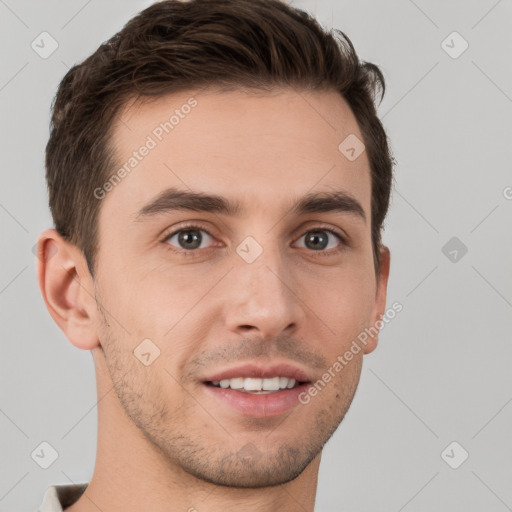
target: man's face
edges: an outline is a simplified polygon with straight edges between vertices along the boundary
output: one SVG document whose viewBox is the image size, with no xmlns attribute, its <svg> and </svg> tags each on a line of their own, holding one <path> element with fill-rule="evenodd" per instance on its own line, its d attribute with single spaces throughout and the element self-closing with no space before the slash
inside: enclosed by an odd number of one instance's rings
<svg viewBox="0 0 512 512">
<path fill-rule="evenodd" d="M 281 484 L 298 476 L 320 451 L 348 411 L 359 379 L 363 354 L 375 348 L 372 340 L 305 405 L 299 402 L 298 395 L 318 380 L 344 354 L 358 334 L 378 319 L 385 304 L 376 300 L 378 281 L 374 273 L 370 221 L 371 184 L 368 158 L 364 152 L 352 162 L 337 147 L 351 133 L 363 140 L 356 121 L 346 102 L 336 92 L 302 93 L 284 90 L 269 95 L 203 91 L 191 103 L 192 92 L 175 94 L 126 109 L 115 126 L 113 142 L 120 168 L 138 151 L 138 162 L 127 165 L 128 172 L 101 201 L 96 296 L 104 318 L 97 329 L 110 377 L 126 414 L 119 422 L 132 421 L 170 462 L 205 480 L 224 485 L 252 487 Z M 145 209 L 169 189 L 212 195 L 240 205 L 238 213 L 223 211 L 216 200 L 206 210 L 168 209 L 171 201 L 162 200 Z M 306 195 L 338 192 L 347 196 L 339 208 L 297 211 L 292 207 Z M 180 120 L 166 133 L 159 124 L 167 122 L 177 108 Z M 270 389 L 255 392 L 260 385 Z M 139 151 L 144 144 L 151 149 Z"/>
</svg>

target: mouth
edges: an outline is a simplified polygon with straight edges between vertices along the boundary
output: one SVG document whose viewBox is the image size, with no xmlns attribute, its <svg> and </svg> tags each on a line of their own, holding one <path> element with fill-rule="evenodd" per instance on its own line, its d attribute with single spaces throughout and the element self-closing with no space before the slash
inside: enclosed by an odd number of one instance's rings
<svg viewBox="0 0 512 512">
<path fill-rule="evenodd" d="M 296 388 L 308 383 L 308 381 L 301 382 L 295 379 L 284 376 L 276 376 L 268 378 L 257 378 L 240 376 L 238 377 L 213 381 L 206 381 L 204 384 L 218 388 L 235 390 L 240 392 L 254 394 L 270 394 L 277 393 L 281 391 Z"/>
<path fill-rule="evenodd" d="M 275 364 L 265 367 L 252 364 L 247 364 L 234 368 L 225 370 L 210 376 L 202 381 L 203 387 L 209 398 L 215 401 L 219 411 L 224 410 L 229 414 L 235 413 L 247 417 L 271 417 L 280 416 L 299 404 L 299 396 L 314 380 L 306 372 L 294 366 L 287 364 Z"/>
</svg>

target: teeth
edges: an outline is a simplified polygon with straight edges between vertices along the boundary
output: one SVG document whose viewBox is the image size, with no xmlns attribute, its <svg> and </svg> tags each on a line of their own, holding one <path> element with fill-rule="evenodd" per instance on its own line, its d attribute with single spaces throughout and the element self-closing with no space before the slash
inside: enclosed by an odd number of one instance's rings
<svg viewBox="0 0 512 512">
<path fill-rule="evenodd" d="M 248 391 L 260 391 L 262 388 L 263 379 L 257 378 L 245 378 L 244 380 L 244 384 L 243 388 Z"/>
<path fill-rule="evenodd" d="M 212 381 L 213 385 L 224 389 L 229 388 L 239 390 L 246 392 L 258 392 L 262 393 L 282 390 L 283 389 L 290 389 L 294 387 L 296 383 L 295 379 L 291 378 L 276 376 L 271 378 L 258 378 L 240 377 L 228 379 L 223 379 L 219 381 Z"/>
<path fill-rule="evenodd" d="M 230 379 L 226 379 L 228 383 L 229 387 L 231 387 L 231 389 L 242 389 L 244 386 L 244 379 L 242 378 L 234 378 Z"/>
<path fill-rule="evenodd" d="M 279 390 L 280 386 L 280 379 L 279 377 L 275 377 L 273 378 L 267 378 L 263 379 L 262 389 L 272 391 Z"/>
</svg>

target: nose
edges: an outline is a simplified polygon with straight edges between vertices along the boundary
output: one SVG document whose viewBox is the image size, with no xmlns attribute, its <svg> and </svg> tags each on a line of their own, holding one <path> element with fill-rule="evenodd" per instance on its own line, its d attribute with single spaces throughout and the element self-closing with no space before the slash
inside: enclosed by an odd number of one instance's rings
<svg viewBox="0 0 512 512">
<path fill-rule="evenodd" d="M 261 255 L 251 264 L 236 255 L 235 260 L 235 267 L 231 272 L 226 297 L 225 308 L 226 306 L 225 320 L 227 329 L 243 336 L 252 331 L 260 337 L 266 339 L 273 339 L 285 331 L 288 336 L 297 330 L 305 318 L 304 304 L 300 288 L 294 279 L 292 271 L 283 259 L 278 248 L 265 247 Z"/>
</svg>

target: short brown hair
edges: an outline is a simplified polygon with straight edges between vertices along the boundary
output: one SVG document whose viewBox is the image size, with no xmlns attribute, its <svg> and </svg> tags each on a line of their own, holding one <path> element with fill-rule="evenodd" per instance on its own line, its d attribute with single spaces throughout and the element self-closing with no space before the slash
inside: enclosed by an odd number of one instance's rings
<svg viewBox="0 0 512 512">
<path fill-rule="evenodd" d="M 109 144 L 116 115 L 129 99 L 163 95 L 209 85 L 261 89 L 283 86 L 306 90 L 337 90 L 347 102 L 355 115 L 362 134 L 371 169 L 372 196 L 371 205 L 371 230 L 375 269 L 379 269 L 382 225 L 388 209 L 392 181 L 393 163 L 385 131 L 376 113 L 375 100 L 379 88 L 383 98 L 385 90 L 384 76 L 376 65 L 359 60 L 350 39 L 340 30 L 326 31 L 308 14 L 277 0 L 165 0 L 151 5 L 129 21 L 122 29 L 81 63 L 72 67 L 62 79 L 52 106 L 51 131 L 46 150 L 46 176 L 49 193 L 49 204 L 57 232 L 83 252 L 93 278 L 98 242 L 99 201 L 92 192 L 108 180 L 116 164 Z"/>
</svg>

